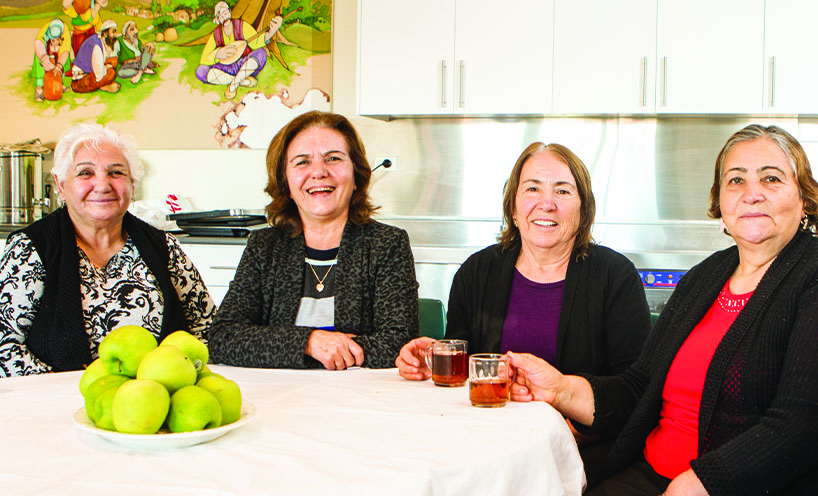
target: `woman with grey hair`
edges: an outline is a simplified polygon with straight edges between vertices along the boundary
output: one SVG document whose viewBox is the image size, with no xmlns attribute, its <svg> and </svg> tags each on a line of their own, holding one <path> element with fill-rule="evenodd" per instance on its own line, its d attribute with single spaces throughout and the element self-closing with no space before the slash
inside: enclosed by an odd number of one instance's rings
<svg viewBox="0 0 818 496">
<path fill-rule="evenodd" d="M 160 340 L 176 330 L 185 329 L 203 340 L 216 308 L 198 272 L 183 252 L 176 238 L 146 224 L 127 211 L 136 187 L 144 172 L 134 140 L 102 125 L 80 124 L 67 130 L 56 145 L 52 174 L 63 206 L 42 219 L 10 235 L 0 265 L 0 377 L 82 369 L 96 359 L 99 342 L 112 330 L 125 324 L 146 327 Z"/>
</svg>

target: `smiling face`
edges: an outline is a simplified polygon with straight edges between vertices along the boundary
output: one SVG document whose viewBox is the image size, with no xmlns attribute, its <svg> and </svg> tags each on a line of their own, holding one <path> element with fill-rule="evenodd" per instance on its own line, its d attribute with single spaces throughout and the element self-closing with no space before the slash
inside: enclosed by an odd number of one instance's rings
<svg viewBox="0 0 818 496">
<path fill-rule="evenodd" d="M 722 217 L 730 233 L 738 245 L 771 243 L 777 253 L 795 235 L 804 212 L 804 206 L 794 172 L 784 152 L 771 139 L 762 138 L 735 144 L 726 155 L 721 173 L 721 184 L 719 194 Z"/>
<path fill-rule="evenodd" d="M 317 127 L 311 127 L 301 132 L 291 141 L 286 153 L 286 177 L 291 197 L 297 206 L 301 219 L 305 226 L 318 225 L 335 222 L 346 222 L 350 201 L 355 188 L 353 165 L 349 155 L 347 144 L 342 134 L 332 129 Z"/>
<path fill-rule="evenodd" d="M 55 177 L 55 182 L 60 195 L 65 202 L 74 223 L 89 226 L 95 226 L 120 223 L 130 203 L 134 190 L 134 186 L 129 167 L 124 155 L 111 145 L 103 145 L 98 149 L 80 145 L 76 152 L 63 181 Z"/>
<path fill-rule="evenodd" d="M 573 176 L 568 166 L 548 150 L 533 154 L 523 165 L 515 200 L 514 216 L 520 233 L 523 249 L 534 253 L 551 250 L 555 256 L 570 253 L 573 247 L 580 220 L 581 199 Z"/>
</svg>

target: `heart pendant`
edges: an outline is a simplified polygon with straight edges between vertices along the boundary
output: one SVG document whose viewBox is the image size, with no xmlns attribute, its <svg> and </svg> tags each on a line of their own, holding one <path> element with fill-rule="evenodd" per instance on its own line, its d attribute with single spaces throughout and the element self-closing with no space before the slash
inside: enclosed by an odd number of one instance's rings
<svg viewBox="0 0 818 496">
<path fill-rule="evenodd" d="M 317 283 L 319 284 L 316 284 L 316 289 L 319 293 L 323 291 L 324 287 L 325 286 L 321 283 Z"/>
</svg>

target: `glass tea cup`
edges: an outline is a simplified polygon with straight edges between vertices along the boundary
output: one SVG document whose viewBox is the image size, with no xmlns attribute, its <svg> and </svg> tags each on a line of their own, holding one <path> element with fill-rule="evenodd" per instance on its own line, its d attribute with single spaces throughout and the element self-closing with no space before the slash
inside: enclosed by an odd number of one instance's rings
<svg viewBox="0 0 818 496">
<path fill-rule="evenodd" d="M 435 385 L 443 387 L 456 387 L 463 386 L 466 382 L 468 377 L 467 362 L 468 364 L 467 344 L 465 340 L 442 339 L 434 342 L 426 347 L 425 354 L 426 363 L 432 372 L 432 378 Z"/>
<path fill-rule="evenodd" d="M 503 407 L 508 400 L 510 383 L 509 370 L 509 359 L 507 355 L 501 354 L 474 354 L 469 359 L 469 397 L 472 405 L 479 407 Z"/>
</svg>

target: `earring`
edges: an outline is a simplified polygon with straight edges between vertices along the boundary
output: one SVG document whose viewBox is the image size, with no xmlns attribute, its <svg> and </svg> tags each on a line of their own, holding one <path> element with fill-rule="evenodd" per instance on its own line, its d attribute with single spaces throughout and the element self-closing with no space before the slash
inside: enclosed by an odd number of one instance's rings
<svg viewBox="0 0 818 496">
<path fill-rule="evenodd" d="M 809 218 L 806 214 L 802 217 L 801 222 L 801 229 L 806 231 L 807 229 L 808 231 L 809 222 Z"/>
<path fill-rule="evenodd" d="M 724 222 L 722 217 L 722 219 L 719 220 L 720 225 L 720 229 L 725 235 L 730 236 L 732 236 L 731 235 Z"/>
<path fill-rule="evenodd" d="M 516 227 L 518 227 L 518 224 L 516 218 L 513 218 L 513 225 Z"/>
</svg>

